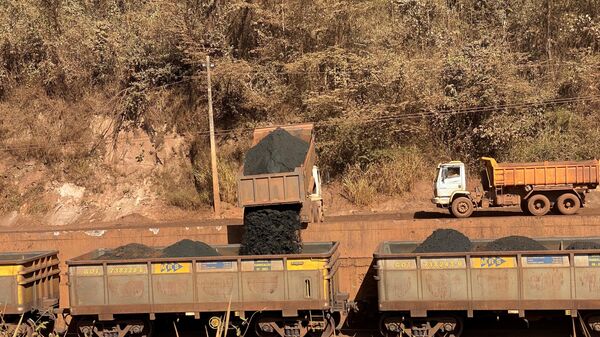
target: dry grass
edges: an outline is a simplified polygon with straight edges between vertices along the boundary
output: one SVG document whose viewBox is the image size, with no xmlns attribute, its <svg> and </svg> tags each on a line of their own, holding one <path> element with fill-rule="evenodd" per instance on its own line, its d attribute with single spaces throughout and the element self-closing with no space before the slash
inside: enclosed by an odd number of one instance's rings
<svg viewBox="0 0 600 337">
<path fill-rule="evenodd" d="M 358 166 L 354 166 L 349 170 L 342 180 L 343 194 L 348 200 L 357 205 L 363 206 L 371 204 L 374 200 L 377 194 L 377 190 L 371 178 L 372 175 L 363 170 Z"/>
<path fill-rule="evenodd" d="M 6 321 L 4 315 L 0 314 L 0 336 L 7 337 L 15 337 L 20 336 L 19 331 L 22 327 L 26 327 L 31 329 L 31 337 L 40 337 L 44 336 L 53 337 L 57 337 L 60 335 L 55 331 L 47 332 L 48 328 L 49 320 L 42 319 L 43 315 L 39 317 L 35 320 L 31 318 L 26 319 L 25 314 L 20 315 L 18 322 L 14 322 L 14 323 Z"/>
<path fill-rule="evenodd" d="M 347 199 L 357 205 L 364 206 L 371 204 L 375 201 L 378 195 L 395 196 L 404 194 L 410 192 L 413 188 L 415 182 L 431 175 L 433 165 L 429 165 L 422 155 L 416 147 L 396 148 L 391 153 L 387 155 L 387 159 L 377 163 L 373 163 L 369 165 L 364 169 L 357 165 L 354 166 L 347 171 L 342 180 L 342 193 Z"/>
<path fill-rule="evenodd" d="M 210 200 L 210 192 L 207 190 L 198 191 L 195 184 L 196 176 L 189 167 L 177 167 L 171 168 L 167 167 L 155 176 L 155 180 L 158 192 L 164 199 L 167 204 L 187 210 L 196 210 L 200 209 L 208 204 Z"/>
<path fill-rule="evenodd" d="M 2 214 L 18 210 L 21 204 L 21 197 L 16 186 L 10 184 L 9 180 L 4 178 L 0 175 L 0 214 Z"/>
<path fill-rule="evenodd" d="M 220 191 L 221 200 L 227 202 L 234 205 L 237 201 L 237 176 L 239 167 L 238 163 L 233 161 L 230 159 L 228 160 L 219 160 L 218 164 L 218 168 Z"/>
</svg>

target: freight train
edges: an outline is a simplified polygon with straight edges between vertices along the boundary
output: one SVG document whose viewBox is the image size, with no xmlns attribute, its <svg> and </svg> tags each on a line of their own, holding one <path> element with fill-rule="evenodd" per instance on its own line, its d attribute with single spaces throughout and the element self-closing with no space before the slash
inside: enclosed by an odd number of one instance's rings
<svg viewBox="0 0 600 337">
<path fill-rule="evenodd" d="M 329 337 L 343 321 L 347 312 L 347 294 L 340 292 L 337 272 L 340 264 L 338 242 L 304 243 L 302 254 L 247 256 L 239 256 L 240 245 L 213 246 L 221 256 L 167 258 L 161 257 L 112 259 L 104 258 L 106 250 L 96 250 L 65 262 L 68 269 L 69 307 L 59 312 L 70 315 L 69 333 L 83 337 L 149 337 L 152 333 L 154 320 L 161 315 L 183 315 L 205 320 L 207 326 L 213 329 L 244 331 L 252 328 L 259 337 L 302 337 L 306 336 Z M 5 320 L 4 330 L 6 336 L 32 336 L 40 319 L 50 321 L 52 317 L 43 313 L 53 313 L 59 303 L 57 251 L 25 254 L 8 253 L 0 255 L 0 311 Z"/>
<path fill-rule="evenodd" d="M 223 256 L 179 258 L 156 258 L 113 260 L 102 259 L 100 249 L 66 262 L 68 273 L 69 306 L 61 311 L 71 316 L 69 327 L 72 334 L 84 337 L 151 337 L 153 322 L 160 315 L 186 315 L 204 321 L 207 329 L 223 330 L 240 335 L 250 329 L 260 337 L 331 337 L 341 326 L 351 305 L 346 294 L 340 289 L 337 271 L 342 260 L 335 242 L 305 243 L 303 254 L 260 256 L 239 256 L 238 245 L 215 246 Z M 391 337 L 460 337 L 466 318 L 482 315 L 514 315 L 522 318 L 563 316 L 572 317 L 592 337 L 600 334 L 600 249 L 565 250 L 572 240 L 539 240 L 549 250 L 539 251 L 479 251 L 451 253 L 414 253 L 416 242 L 382 242 L 374 254 L 381 334 Z M 58 303 L 58 262 L 56 252 L 0 253 L 0 297 L 4 336 L 32 336 L 40 319 L 51 321 Z M 484 241 L 474 241 L 475 247 Z M 370 314 L 358 311 L 357 315 Z"/>
</svg>

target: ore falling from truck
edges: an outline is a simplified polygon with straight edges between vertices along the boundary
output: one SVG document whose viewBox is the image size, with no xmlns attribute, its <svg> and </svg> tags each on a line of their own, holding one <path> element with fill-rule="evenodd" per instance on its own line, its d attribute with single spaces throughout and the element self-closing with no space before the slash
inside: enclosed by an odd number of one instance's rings
<svg viewBox="0 0 600 337">
<path fill-rule="evenodd" d="M 294 207 L 277 206 L 273 207 L 252 209 L 246 210 L 244 216 L 245 231 L 242 238 L 242 245 L 240 253 L 246 255 L 287 254 L 300 253 L 302 248 L 300 232 L 301 224 L 298 208 Z M 301 139 L 294 136 L 282 128 L 278 128 L 269 134 L 247 152 L 244 163 L 244 174 L 251 175 L 274 173 L 291 172 L 303 163 L 309 148 L 309 144 Z"/>
</svg>

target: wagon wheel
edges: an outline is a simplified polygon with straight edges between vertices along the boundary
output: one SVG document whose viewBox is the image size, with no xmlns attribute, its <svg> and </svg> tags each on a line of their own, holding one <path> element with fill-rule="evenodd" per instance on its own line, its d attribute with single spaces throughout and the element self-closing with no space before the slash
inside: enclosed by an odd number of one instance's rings
<svg viewBox="0 0 600 337">
<path fill-rule="evenodd" d="M 402 335 L 398 332 L 390 332 L 385 326 L 386 320 L 395 316 L 397 316 L 391 313 L 383 313 L 379 318 L 379 322 L 378 326 L 379 328 L 379 332 L 382 336 L 387 337 L 401 336 Z"/>
<path fill-rule="evenodd" d="M 128 336 L 135 337 L 152 337 L 152 321 L 135 319 L 136 320 L 121 320 L 105 323 L 86 320 L 79 321 L 76 327 L 78 336 L 81 337 L 96 337 L 94 336 L 106 337 L 113 336 L 117 332 L 117 336 L 124 333 Z M 124 331 L 129 328 L 128 332 Z"/>
<path fill-rule="evenodd" d="M 438 331 L 435 335 L 435 337 L 459 337 L 461 336 L 463 332 L 464 326 L 463 322 L 461 318 L 456 316 L 452 316 L 443 318 L 444 320 L 448 320 L 448 318 L 455 321 L 454 322 L 455 325 L 451 332 L 442 331 Z"/>
<path fill-rule="evenodd" d="M 335 329 L 336 327 L 336 323 L 333 317 L 329 317 L 326 321 L 326 325 L 323 331 L 318 332 L 308 332 L 307 335 L 311 337 L 329 337 L 334 335 Z"/>
<path fill-rule="evenodd" d="M 597 312 L 595 313 L 589 313 L 580 318 L 580 325 L 581 323 L 580 329 L 584 330 L 592 337 L 600 337 L 600 316 Z M 587 335 L 584 331 L 584 336 Z"/>
<path fill-rule="evenodd" d="M 254 329 L 257 336 L 262 337 L 278 337 L 282 335 L 282 333 L 277 331 L 278 327 L 276 323 L 276 319 L 271 317 L 259 317 L 255 321 L 254 325 Z"/>
</svg>

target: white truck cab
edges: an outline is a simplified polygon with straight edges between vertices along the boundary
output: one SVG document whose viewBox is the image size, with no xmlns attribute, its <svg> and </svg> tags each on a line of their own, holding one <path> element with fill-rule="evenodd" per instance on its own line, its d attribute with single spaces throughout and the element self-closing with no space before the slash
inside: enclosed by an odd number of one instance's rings
<svg viewBox="0 0 600 337">
<path fill-rule="evenodd" d="M 451 161 L 451 162 L 439 164 L 437 170 L 436 179 L 434 183 L 434 197 L 431 201 L 440 207 L 450 207 L 452 201 L 457 194 L 464 195 L 468 195 L 466 183 L 466 175 L 465 164 L 459 161 Z"/>
</svg>

